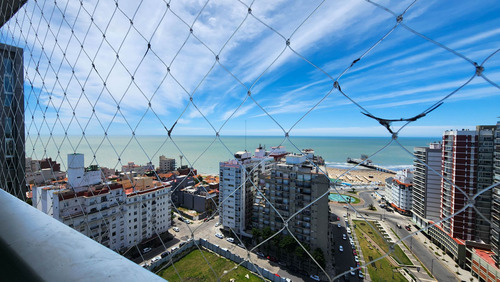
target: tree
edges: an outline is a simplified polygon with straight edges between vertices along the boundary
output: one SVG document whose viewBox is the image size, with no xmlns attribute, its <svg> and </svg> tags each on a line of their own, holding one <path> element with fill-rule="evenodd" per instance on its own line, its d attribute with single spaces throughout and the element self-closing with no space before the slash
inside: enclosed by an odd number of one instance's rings
<svg viewBox="0 0 500 282">
<path fill-rule="evenodd" d="M 369 204 L 369 210 L 371 210 L 375 211 L 376 209 L 374 205 L 373 204 Z"/>
<path fill-rule="evenodd" d="M 287 235 L 283 237 L 279 244 L 280 248 L 284 249 L 285 250 L 289 253 L 291 253 L 294 251 L 298 244 L 297 243 L 293 237 L 289 235 Z"/>
<path fill-rule="evenodd" d="M 313 251 L 312 255 L 313 257 L 320 266 L 324 268 L 326 264 L 323 251 L 319 248 L 317 248 Z"/>
<path fill-rule="evenodd" d="M 255 242 L 260 242 L 260 240 L 259 240 L 262 234 L 260 229 L 256 228 L 253 228 L 252 231 L 253 238 L 257 241 Z"/>
</svg>

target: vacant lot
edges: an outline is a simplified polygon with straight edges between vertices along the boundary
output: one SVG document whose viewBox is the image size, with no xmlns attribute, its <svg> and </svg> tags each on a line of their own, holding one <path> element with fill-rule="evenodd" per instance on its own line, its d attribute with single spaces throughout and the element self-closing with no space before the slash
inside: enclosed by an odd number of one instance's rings
<svg viewBox="0 0 500 282">
<path fill-rule="evenodd" d="M 228 281 L 233 278 L 237 281 L 263 281 L 245 268 L 240 266 L 236 269 L 232 269 L 237 265 L 234 262 L 218 256 L 210 252 L 206 251 L 194 250 L 177 262 L 175 264 L 159 272 L 158 275 L 169 281 L 218 281 L 219 276 L 221 281 Z M 244 276 L 248 274 L 249 280 Z M 222 276 L 226 270 L 228 273 Z"/>
</svg>

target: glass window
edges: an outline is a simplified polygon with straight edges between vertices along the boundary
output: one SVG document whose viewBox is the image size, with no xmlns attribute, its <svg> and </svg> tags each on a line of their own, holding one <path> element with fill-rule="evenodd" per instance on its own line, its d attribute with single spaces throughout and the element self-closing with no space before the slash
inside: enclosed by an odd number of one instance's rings
<svg viewBox="0 0 500 282">
<path fill-rule="evenodd" d="M 13 91 L 12 81 L 12 77 L 8 76 L 4 76 L 4 91 L 7 93 L 12 93 Z"/>
<path fill-rule="evenodd" d="M 8 74 L 12 75 L 12 60 L 9 58 L 3 58 L 3 61 L 5 69 L 5 73 Z"/>
<path fill-rule="evenodd" d="M 12 137 L 12 118 L 10 117 L 6 117 L 6 119 L 4 121 L 4 128 L 5 136 L 8 137 Z"/>
<path fill-rule="evenodd" d="M 7 92 L 5 96 L 5 101 L 4 106 L 9 107 L 12 105 L 13 95 L 12 93 L 7 94 Z"/>
<path fill-rule="evenodd" d="M 10 138 L 6 139 L 5 138 L 6 144 L 6 157 L 13 157 L 15 149 L 14 143 L 14 139 Z"/>
</svg>

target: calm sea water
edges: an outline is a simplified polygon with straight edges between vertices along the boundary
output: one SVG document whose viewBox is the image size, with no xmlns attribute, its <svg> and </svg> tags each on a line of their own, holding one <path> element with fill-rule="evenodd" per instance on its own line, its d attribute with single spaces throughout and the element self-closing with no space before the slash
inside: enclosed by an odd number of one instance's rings
<svg viewBox="0 0 500 282">
<path fill-rule="evenodd" d="M 67 154 L 76 152 L 85 154 L 85 165 L 97 164 L 103 167 L 115 168 L 119 169 L 130 161 L 142 165 L 150 161 L 157 167 L 160 154 L 176 159 L 178 167 L 180 163 L 180 155 L 184 155 L 181 163 L 191 165 L 201 173 L 217 174 L 219 162 L 232 159 L 234 152 L 243 150 L 254 151 L 259 144 L 269 149 L 273 146 L 284 145 L 289 152 L 297 152 L 305 148 L 313 148 L 317 154 L 324 158 L 328 166 L 337 167 L 348 167 L 345 160 L 349 157 L 358 158 L 363 154 L 372 155 L 390 142 L 391 138 L 370 137 L 291 137 L 289 141 L 282 137 L 256 136 L 245 137 L 241 136 L 215 138 L 207 136 L 174 136 L 172 140 L 159 136 L 136 136 L 132 138 L 128 136 L 116 136 L 104 138 L 103 136 L 73 136 L 69 137 L 59 136 L 47 137 L 31 137 L 26 140 L 26 156 L 35 159 L 51 157 L 62 164 L 62 168 L 66 168 Z M 412 166 L 413 157 L 402 149 L 397 143 L 393 142 L 386 148 L 375 155 L 371 160 L 377 164 L 394 170 Z M 415 146 L 425 146 L 434 141 L 440 141 L 439 138 L 399 138 L 398 142 L 411 152 Z"/>
</svg>

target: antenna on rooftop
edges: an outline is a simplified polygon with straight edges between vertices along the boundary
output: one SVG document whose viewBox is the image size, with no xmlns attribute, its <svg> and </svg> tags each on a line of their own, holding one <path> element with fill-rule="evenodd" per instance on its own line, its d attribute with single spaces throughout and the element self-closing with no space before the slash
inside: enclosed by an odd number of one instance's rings
<svg viewBox="0 0 500 282">
<path fill-rule="evenodd" d="M 245 120 L 245 151 L 247 151 L 247 120 Z"/>
<path fill-rule="evenodd" d="M 183 155 L 179 155 L 180 159 L 180 166 L 182 169 L 182 163 Z"/>
</svg>

